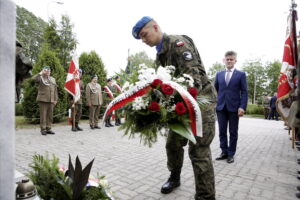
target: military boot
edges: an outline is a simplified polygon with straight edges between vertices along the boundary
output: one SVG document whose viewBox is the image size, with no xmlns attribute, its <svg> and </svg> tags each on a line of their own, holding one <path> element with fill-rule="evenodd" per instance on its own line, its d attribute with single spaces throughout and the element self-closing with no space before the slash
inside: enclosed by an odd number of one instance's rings
<svg viewBox="0 0 300 200">
<path fill-rule="evenodd" d="M 173 189 L 179 186 L 180 186 L 180 172 L 171 172 L 171 174 L 167 182 L 163 184 L 163 185 L 161 189 L 161 193 L 166 194 L 167 194 L 173 191 Z"/>
<path fill-rule="evenodd" d="M 119 119 L 115 119 L 115 126 L 120 126 L 120 124 Z"/>
<path fill-rule="evenodd" d="M 71 131 L 76 132 L 77 132 L 76 126 L 74 126 L 72 125 Z"/>
<path fill-rule="evenodd" d="M 75 126 L 78 132 L 79 131 L 83 131 L 83 129 L 79 127 L 78 122 L 77 123 L 76 121 Z"/>
<path fill-rule="evenodd" d="M 110 127 L 114 127 L 113 123 L 112 125 L 109 118 L 108 120 L 108 124 Z"/>
<path fill-rule="evenodd" d="M 108 120 L 107 118 L 105 121 L 105 127 L 110 127 Z"/>
</svg>

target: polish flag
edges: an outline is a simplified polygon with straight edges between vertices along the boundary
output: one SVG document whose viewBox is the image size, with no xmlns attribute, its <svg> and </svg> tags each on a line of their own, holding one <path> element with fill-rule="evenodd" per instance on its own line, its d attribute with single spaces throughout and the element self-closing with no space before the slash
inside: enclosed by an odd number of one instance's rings
<svg viewBox="0 0 300 200">
<path fill-rule="evenodd" d="M 74 100 L 74 103 L 78 101 L 80 99 L 80 95 L 81 95 L 79 83 L 80 79 L 79 72 L 79 67 L 78 60 L 73 58 L 70 63 L 67 76 L 66 81 L 64 85 L 64 89 L 73 96 Z"/>
<path fill-rule="evenodd" d="M 294 84 L 292 80 L 292 70 L 295 70 L 297 63 L 296 61 L 298 56 L 297 53 L 296 29 L 296 26 L 297 14 L 295 10 L 291 10 L 291 11 L 287 19 L 287 23 L 286 38 L 284 46 L 284 52 L 283 54 L 282 65 L 278 82 L 277 97 L 277 110 L 284 120 L 286 121 L 290 108 L 286 103 L 286 101 L 289 97 L 294 88 Z"/>
</svg>

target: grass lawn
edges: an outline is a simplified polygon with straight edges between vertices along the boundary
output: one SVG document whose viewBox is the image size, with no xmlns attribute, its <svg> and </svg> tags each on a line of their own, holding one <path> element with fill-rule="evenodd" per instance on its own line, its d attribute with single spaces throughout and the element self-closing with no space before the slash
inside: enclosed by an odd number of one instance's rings
<svg viewBox="0 0 300 200">
<path fill-rule="evenodd" d="M 31 124 L 27 122 L 26 121 L 24 117 L 25 116 L 15 116 L 15 128 L 17 129 L 34 128 L 39 128 L 40 125 L 38 124 Z M 68 124 L 67 118 L 63 119 L 61 122 L 57 123 L 54 123 L 53 126 L 67 126 Z M 80 123 L 88 123 L 88 120 L 81 120 Z"/>
</svg>

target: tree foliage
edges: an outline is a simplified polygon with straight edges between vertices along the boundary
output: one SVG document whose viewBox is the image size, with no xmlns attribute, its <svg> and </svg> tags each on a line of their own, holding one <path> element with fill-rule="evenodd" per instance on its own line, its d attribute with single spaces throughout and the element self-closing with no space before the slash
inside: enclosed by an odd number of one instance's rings
<svg viewBox="0 0 300 200">
<path fill-rule="evenodd" d="M 36 17 L 35 15 L 24 8 L 17 6 L 16 13 L 17 11 L 16 22 L 16 37 L 18 41 L 22 44 L 24 54 L 31 59 L 31 63 L 36 61 L 41 50 L 42 43 L 44 42 L 43 34 L 45 29 L 47 25 L 47 23 L 40 18 Z"/>
<path fill-rule="evenodd" d="M 73 32 L 73 23 L 72 25 L 70 19 L 67 15 L 63 15 L 60 23 L 58 25 L 54 18 L 51 18 L 48 25 L 45 30 L 44 34 L 45 42 L 45 46 L 54 52 L 55 52 L 61 64 L 65 70 L 66 71 L 67 71 L 69 66 L 68 63 L 70 62 L 72 55 L 74 52 L 76 48 L 77 42 L 77 40 L 74 33 Z"/>
<path fill-rule="evenodd" d="M 278 86 L 278 82 L 280 74 L 281 66 L 281 62 L 280 62 L 277 60 L 275 60 L 275 61 L 267 63 L 265 68 L 266 72 L 266 75 L 268 80 L 268 84 L 266 88 L 266 93 L 270 95 L 277 91 Z"/>
<path fill-rule="evenodd" d="M 266 84 L 267 82 L 265 74 L 265 70 L 263 65 L 260 60 L 254 60 L 252 61 L 247 61 L 247 62 L 243 64 L 243 66 L 242 70 L 245 72 L 246 72 L 247 77 L 248 91 L 248 99 L 251 100 L 252 104 L 255 104 L 256 100 L 257 99 L 263 96 L 263 93 L 265 93 Z"/>
<path fill-rule="evenodd" d="M 125 71 L 128 73 L 130 73 L 132 71 L 141 64 L 145 64 L 146 66 L 153 67 L 155 64 L 154 60 L 149 57 L 146 53 L 147 52 L 143 51 L 138 53 L 137 53 L 133 55 L 129 56 L 128 60 L 128 64 Z"/>
<path fill-rule="evenodd" d="M 210 67 L 207 74 L 209 78 L 213 81 L 214 81 L 217 73 L 218 72 L 225 69 L 224 65 L 220 63 L 217 62 L 213 64 L 212 67 Z"/>
<path fill-rule="evenodd" d="M 51 66 L 51 76 L 55 78 L 57 86 L 58 94 L 58 102 L 54 108 L 54 123 L 62 120 L 67 110 L 67 95 L 64 89 L 65 78 L 65 74 L 64 70 L 60 64 L 59 60 L 54 52 L 46 48 L 43 48 L 41 53 L 36 63 L 33 68 L 33 74 L 39 73 L 44 66 Z M 37 88 L 35 83 L 30 79 L 28 79 L 25 84 L 24 91 L 24 103 L 23 101 L 24 109 L 24 115 L 29 122 L 34 123 L 38 123 L 40 115 L 38 103 L 36 102 L 37 92 Z"/>
</svg>

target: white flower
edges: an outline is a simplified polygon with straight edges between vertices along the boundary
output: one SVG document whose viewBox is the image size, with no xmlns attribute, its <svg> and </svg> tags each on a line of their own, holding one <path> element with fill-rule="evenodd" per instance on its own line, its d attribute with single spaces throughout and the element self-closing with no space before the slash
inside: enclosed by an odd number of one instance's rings
<svg viewBox="0 0 300 200">
<path fill-rule="evenodd" d="M 135 98 L 135 99 L 132 104 L 133 110 L 138 110 L 145 109 L 147 107 L 148 103 L 149 102 L 145 101 L 142 97 L 139 97 Z"/>
<path fill-rule="evenodd" d="M 168 72 L 167 69 L 161 66 L 157 69 L 157 78 L 163 81 L 163 82 L 170 81 L 172 77 L 171 76 Z"/>
<path fill-rule="evenodd" d="M 108 181 L 105 179 L 100 179 L 99 183 L 102 187 L 106 188 L 108 185 Z"/>
<path fill-rule="evenodd" d="M 178 83 L 182 83 L 186 80 L 182 77 L 181 77 L 176 80 Z"/>
</svg>

